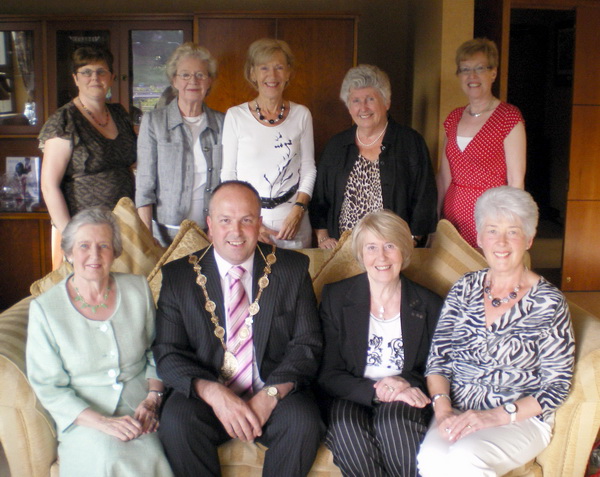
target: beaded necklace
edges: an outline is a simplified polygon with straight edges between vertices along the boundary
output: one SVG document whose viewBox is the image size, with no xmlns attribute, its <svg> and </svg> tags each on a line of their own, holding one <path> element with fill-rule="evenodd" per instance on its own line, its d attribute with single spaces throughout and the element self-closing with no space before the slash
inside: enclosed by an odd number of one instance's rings
<svg viewBox="0 0 600 477">
<path fill-rule="evenodd" d="M 103 302 L 97 305 L 92 305 L 86 302 L 82 295 L 80 293 L 74 281 L 75 277 L 73 276 L 71 280 L 76 293 L 75 301 L 81 302 L 81 309 L 90 308 L 93 314 L 95 314 L 98 308 L 107 308 L 106 302 L 108 298 L 111 289 L 109 285 L 103 297 Z"/>
<path fill-rule="evenodd" d="M 278 117 L 275 119 L 266 119 L 264 115 L 261 113 L 261 109 L 256 101 L 255 102 L 255 110 L 259 119 L 266 122 L 270 124 L 274 124 L 282 120 L 285 110 L 285 103 L 282 103 Z"/>
<path fill-rule="evenodd" d="M 85 111 L 87 113 L 88 113 L 94 122 L 101 127 L 105 127 L 109 124 L 110 118 L 108 108 L 105 107 L 105 111 L 106 121 L 103 123 L 97 120 L 93 113 L 85 106 L 79 97 L 78 98 L 79 102 L 82 107 Z"/>
</svg>

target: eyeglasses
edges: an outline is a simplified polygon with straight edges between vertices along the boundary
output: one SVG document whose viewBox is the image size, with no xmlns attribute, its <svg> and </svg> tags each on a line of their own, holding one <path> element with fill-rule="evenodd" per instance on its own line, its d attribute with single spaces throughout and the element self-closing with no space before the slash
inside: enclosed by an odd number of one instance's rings
<svg viewBox="0 0 600 477">
<path fill-rule="evenodd" d="M 473 68 L 463 67 L 458 68 L 458 74 L 466 76 L 471 75 L 469 74 L 474 73 L 477 75 L 481 75 L 485 72 L 489 70 L 494 69 L 490 66 L 478 66 Z"/>
<path fill-rule="evenodd" d="M 179 77 L 183 80 L 186 81 L 190 81 L 192 77 L 194 77 L 199 81 L 207 80 L 210 77 L 201 72 L 197 72 L 195 73 L 187 73 L 177 74 L 175 75 Z"/>
<path fill-rule="evenodd" d="M 110 72 L 102 68 L 95 70 L 90 69 L 86 69 L 82 71 L 78 71 L 77 73 L 87 78 L 91 78 L 95 73 L 98 77 L 104 78 L 103 77 L 107 76 Z"/>
</svg>

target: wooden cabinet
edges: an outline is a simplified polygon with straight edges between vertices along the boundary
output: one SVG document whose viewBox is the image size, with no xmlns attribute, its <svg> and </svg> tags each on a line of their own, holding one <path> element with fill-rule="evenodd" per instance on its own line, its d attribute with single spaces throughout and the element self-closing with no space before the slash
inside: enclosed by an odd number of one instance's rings
<svg viewBox="0 0 600 477">
<path fill-rule="evenodd" d="M 218 77 L 206 101 L 210 107 L 224 112 L 230 107 L 252 99 L 257 94 L 244 79 L 243 73 L 247 49 L 252 42 L 263 37 L 273 37 L 287 41 L 296 57 L 296 71 L 284 96 L 290 100 L 308 107 L 313 117 L 316 161 L 327 142 L 333 135 L 351 126 L 351 119 L 346 107 L 339 98 L 340 87 L 347 70 L 356 64 L 357 17 L 353 15 L 339 16 L 311 15 L 207 14 L 198 13 L 195 17 L 195 41 L 208 48 L 219 63 Z"/>
<path fill-rule="evenodd" d="M 31 284 L 51 271 L 50 240 L 50 221 L 47 213 L 0 213 L 0 261 L 1 265 L 0 280 L 0 309 L 6 309 L 19 300 L 29 295 L 29 289 Z"/>
</svg>

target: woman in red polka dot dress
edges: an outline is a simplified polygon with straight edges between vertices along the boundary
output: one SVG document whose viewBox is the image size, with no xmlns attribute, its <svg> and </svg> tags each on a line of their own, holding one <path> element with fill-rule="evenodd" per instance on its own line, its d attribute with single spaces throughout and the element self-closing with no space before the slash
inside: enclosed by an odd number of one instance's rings
<svg viewBox="0 0 600 477">
<path fill-rule="evenodd" d="M 477 247 L 477 237 L 473 213 L 476 200 L 487 189 L 507 184 L 514 187 L 523 188 L 526 165 L 526 137 L 523 117 L 518 108 L 495 98 L 492 93 L 492 85 L 497 75 L 498 51 L 495 44 L 490 40 L 478 38 L 463 43 L 458 49 L 456 55 L 457 73 L 461 86 L 469 101 L 467 106 L 458 108 L 451 112 L 444 123 L 445 133 L 444 150 L 437 179 L 438 189 L 438 207 L 442 217 L 448 219 L 471 246 Z"/>
</svg>

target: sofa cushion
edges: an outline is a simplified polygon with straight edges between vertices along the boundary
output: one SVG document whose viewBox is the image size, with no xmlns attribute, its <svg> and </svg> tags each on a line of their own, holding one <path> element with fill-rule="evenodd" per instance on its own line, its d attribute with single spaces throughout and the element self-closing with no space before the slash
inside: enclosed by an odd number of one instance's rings
<svg viewBox="0 0 600 477">
<path fill-rule="evenodd" d="M 210 244 L 210 240 L 201 228 L 194 222 L 189 220 L 185 220 L 181 223 L 179 231 L 171 244 L 166 251 L 158 261 L 148 276 L 148 281 L 156 304 L 159 296 L 162 279 L 162 273 L 161 269 L 165 264 L 199 250 L 204 248 Z"/>
<path fill-rule="evenodd" d="M 124 197 L 118 202 L 113 211 L 120 226 L 123 248 L 123 252 L 113 263 L 110 271 L 139 274 L 146 276 L 151 272 L 165 250 L 155 243 L 153 236 L 141 220 L 132 199 Z M 33 296 L 37 296 L 46 291 L 69 275 L 73 270 L 72 266 L 64 260 L 60 267 L 32 284 L 30 290 Z"/>
<path fill-rule="evenodd" d="M 433 291 L 442 297 L 446 295 L 452 285 L 466 272 L 485 268 L 487 263 L 484 257 L 464 240 L 451 223 L 446 220 L 441 220 L 438 224 L 431 249 L 415 249 L 409 266 L 402 272 L 409 278 Z M 326 284 L 341 280 L 357 274 L 362 271 L 355 259 L 351 247 L 351 232 L 345 232 L 342 236 L 332 255 L 325 263 L 314 279 L 313 284 L 317 298 L 320 302 L 322 288 Z"/>
</svg>

